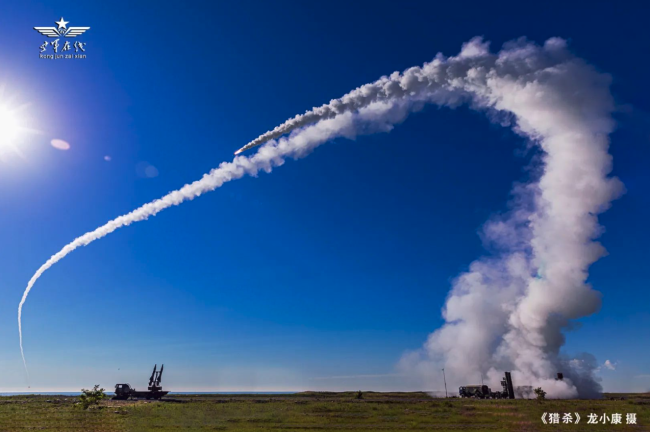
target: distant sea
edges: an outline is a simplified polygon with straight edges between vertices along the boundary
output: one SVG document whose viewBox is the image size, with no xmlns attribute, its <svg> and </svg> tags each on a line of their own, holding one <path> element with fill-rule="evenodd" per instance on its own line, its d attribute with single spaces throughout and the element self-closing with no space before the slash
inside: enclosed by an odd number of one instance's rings
<svg viewBox="0 0 650 432">
<path fill-rule="evenodd" d="M 169 395 L 192 395 L 196 394 L 198 395 L 205 394 L 203 395 L 220 394 L 226 395 L 235 394 L 246 395 L 250 394 L 269 395 L 274 395 L 295 394 L 299 392 L 170 392 Z M 0 396 L 13 396 L 36 395 L 48 395 L 71 396 L 79 396 L 82 392 L 20 392 L 12 393 L 8 392 L 6 393 L 0 392 Z M 106 392 L 106 395 L 111 396 L 115 394 L 114 392 Z"/>
</svg>

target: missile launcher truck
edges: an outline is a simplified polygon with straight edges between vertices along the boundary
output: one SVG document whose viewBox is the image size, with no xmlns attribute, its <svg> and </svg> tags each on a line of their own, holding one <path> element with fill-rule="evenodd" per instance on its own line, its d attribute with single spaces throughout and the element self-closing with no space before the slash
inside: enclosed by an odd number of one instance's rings
<svg viewBox="0 0 650 432">
<path fill-rule="evenodd" d="M 485 385 L 476 385 L 472 386 L 463 386 L 459 388 L 459 393 L 460 397 L 464 398 L 471 397 L 483 399 L 489 397 L 491 393 L 490 388 Z"/>
<path fill-rule="evenodd" d="M 514 399 L 514 391 L 510 372 L 505 372 L 505 376 L 501 383 L 503 390 L 501 391 L 492 392 L 488 386 L 484 385 L 463 386 L 459 388 L 459 394 L 461 398 L 500 399 Z"/>
<path fill-rule="evenodd" d="M 149 399 L 160 399 L 169 393 L 168 391 L 163 391 L 160 384 L 163 371 L 165 365 L 161 365 L 161 368 L 158 372 L 156 364 L 149 381 L 149 386 L 147 391 L 138 391 L 129 384 L 116 384 L 115 389 L 115 396 L 111 399 L 118 400 L 122 400 L 142 398 Z"/>
</svg>

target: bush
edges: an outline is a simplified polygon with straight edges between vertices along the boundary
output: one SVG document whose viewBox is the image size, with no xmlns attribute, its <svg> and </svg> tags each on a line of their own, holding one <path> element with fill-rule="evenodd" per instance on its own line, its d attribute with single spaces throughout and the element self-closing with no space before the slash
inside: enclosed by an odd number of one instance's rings
<svg viewBox="0 0 650 432">
<path fill-rule="evenodd" d="M 99 385 L 95 385 L 92 390 L 82 389 L 82 393 L 79 398 L 80 406 L 84 409 L 88 409 L 92 405 L 98 405 L 101 400 L 107 397 L 104 392 L 105 391 L 103 388 L 99 388 Z"/>
<path fill-rule="evenodd" d="M 363 398 L 363 394 L 361 390 L 360 389 L 357 393 L 356 399 L 357 397 L 357 399 L 361 399 Z"/>
<path fill-rule="evenodd" d="M 545 400 L 546 392 L 540 387 L 539 387 L 534 390 L 534 392 L 537 397 L 537 401 L 540 402 L 544 401 Z"/>
</svg>

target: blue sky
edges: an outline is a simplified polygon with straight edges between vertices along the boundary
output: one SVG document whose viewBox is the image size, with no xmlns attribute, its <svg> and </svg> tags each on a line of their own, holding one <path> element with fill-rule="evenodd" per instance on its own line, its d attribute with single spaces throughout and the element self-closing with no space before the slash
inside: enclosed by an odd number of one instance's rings
<svg viewBox="0 0 650 432">
<path fill-rule="evenodd" d="M 612 142 L 614 170 L 628 190 L 600 220 L 607 230 L 601 239 L 610 254 L 592 267 L 590 281 L 603 295 L 603 309 L 568 335 L 567 353 L 586 351 L 617 364 L 615 371 L 601 370 L 605 390 L 650 390 L 649 340 L 650 319 L 646 269 L 650 243 L 647 162 L 650 155 L 648 117 L 646 10 L 627 11 L 623 4 L 596 2 L 587 10 L 582 3 L 540 6 L 414 2 L 237 2 L 206 5 L 163 2 L 111 2 L 111 6 L 78 2 L 24 2 L 3 6 L 0 81 L 17 104 L 30 103 L 23 116 L 38 132 L 21 141 L 22 157 L 7 154 L 0 163 L 0 354 L 0 391 L 25 390 L 26 384 L 18 347 L 16 308 L 28 279 L 45 260 L 71 240 L 113 218 L 200 177 L 248 141 L 289 118 L 383 75 L 431 60 L 437 52 L 453 55 L 473 36 L 482 35 L 496 47 L 521 35 L 540 43 L 553 35 L 567 38 L 573 51 L 613 77 L 612 90 L 621 108 Z M 153 363 L 167 363 L 165 385 L 175 390 L 277 390 L 332 389 L 421 390 L 420 384 L 397 377 L 394 366 L 405 351 L 415 349 L 442 323 L 440 311 L 453 278 L 484 252 L 477 231 L 492 214 L 505 209 L 511 184 L 526 177 L 521 138 L 467 109 L 443 110 L 427 108 L 389 133 L 329 143 L 307 158 L 254 178 L 245 178 L 144 222 L 121 230 L 74 253 L 48 271 L 37 283 L 24 309 L 25 346 L 33 390 L 74 390 L 99 382 L 108 388 L 123 380 L 142 387 Z M 87 59 L 68 61 L 39 60 L 38 49 L 45 39 L 31 28 L 52 25 L 62 16 L 73 26 L 86 26 Z M 49 145 L 51 138 L 66 140 L 72 148 L 64 152 Z M 142 176 L 144 163 L 156 167 L 157 177 Z"/>
</svg>

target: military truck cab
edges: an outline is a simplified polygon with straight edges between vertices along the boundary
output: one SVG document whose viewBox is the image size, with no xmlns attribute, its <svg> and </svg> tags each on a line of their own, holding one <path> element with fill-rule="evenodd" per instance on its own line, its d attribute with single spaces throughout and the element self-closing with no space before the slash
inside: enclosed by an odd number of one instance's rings
<svg viewBox="0 0 650 432">
<path fill-rule="evenodd" d="M 112 399 L 120 400 L 124 400 L 128 399 L 131 394 L 133 390 L 130 385 L 131 384 L 116 384 L 115 389 L 115 397 Z"/>
</svg>

